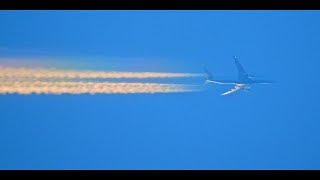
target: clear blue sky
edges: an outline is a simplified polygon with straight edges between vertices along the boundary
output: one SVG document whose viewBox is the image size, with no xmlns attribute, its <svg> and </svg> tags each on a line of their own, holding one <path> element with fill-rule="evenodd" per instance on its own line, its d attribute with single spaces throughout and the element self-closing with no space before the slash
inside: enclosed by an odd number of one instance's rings
<svg viewBox="0 0 320 180">
<path fill-rule="evenodd" d="M 109 64 L 108 59 L 113 59 L 113 70 L 151 71 L 191 72 L 202 73 L 202 65 L 206 64 L 216 77 L 225 77 L 236 78 L 236 71 L 232 57 L 236 55 L 247 71 L 266 79 L 275 80 L 275 84 L 253 86 L 251 92 L 237 92 L 228 96 L 218 95 L 232 87 L 221 85 L 209 85 L 201 92 L 166 94 L 97 95 L 0 95 L 0 169 L 320 169 L 320 141 L 319 78 L 320 56 L 319 50 L 320 34 L 320 11 L 314 11 L 0 11 L 0 56 L 22 56 L 73 57 L 73 62 L 91 63 L 90 56 L 98 64 Z M 204 79 L 193 79 L 195 84 L 202 84 Z"/>
</svg>

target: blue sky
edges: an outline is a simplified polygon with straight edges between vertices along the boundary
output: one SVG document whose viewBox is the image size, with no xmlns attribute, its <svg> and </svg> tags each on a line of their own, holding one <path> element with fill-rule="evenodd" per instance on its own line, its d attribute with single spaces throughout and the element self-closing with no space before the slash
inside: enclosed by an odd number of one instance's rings
<svg viewBox="0 0 320 180">
<path fill-rule="evenodd" d="M 215 77 L 236 78 L 237 72 L 231 56 L 236 56 L 248 72 L 277 82 L 271 85 L 261 85 L 253 86 L 250 92 L 239 91 L 228 96 L 218 95 L 232 88 L 227 85 L 208 84 L 201 92 L 158 94 L 150 94 L 50 95 L 0 95 L 0 169 L 316 169 L 320 169 L 319 112 L 319 73 L 320 11 L 315 11 L 0 11 L 0 57 L 48 57 L 63 63 L 82 64 L 81 69 L 87 67 L 101 69 L 144 71 L 202 73 L 202 65 L 205 64 Z M 202 85 L 205 78 L 194 78 L 191 83 Z"/>
</svg>

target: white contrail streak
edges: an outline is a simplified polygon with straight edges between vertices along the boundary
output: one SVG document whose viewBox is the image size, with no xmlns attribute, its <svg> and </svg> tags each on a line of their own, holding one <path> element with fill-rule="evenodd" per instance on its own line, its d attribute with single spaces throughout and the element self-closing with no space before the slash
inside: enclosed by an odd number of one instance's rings
<svg viewBox="0 0 320 180">
<path fill-rule="evenodd" d="M 38 94 L 81 94 L 86 93 L 95 94 L 102 93 L 107 94 L 122 93 L 126 94 L 131 93 L 163 93 L 186 92 L 190 92 L 196 90 L 192 88 L 192 86 L 172 84 L 143 83 L 116 83 L 104 82 L 100 83 L 94 82 L 43 82 L 39 81 L 31 82 L 8 81 L 0 83 L 0 94 L 10 94 L 14 93 L 23 94 L 29 94 L 33 93 Z"/>
<path fill-rule="evenodd" d="M 4 67 L 0 67 L 0 78 L 17 78 L 21 77 L 26 78 L 79 78 L 169 78 L 190 77 L 194 77 L 203 76 L 202 74 L 190 73 L 172 73 L 152 72 L 115 72 L 93 71 L 86 71 L 64 70 L 51 69 L 41 68 L 34 69 L 30 68 L 22 68 Z"/>
</svg>

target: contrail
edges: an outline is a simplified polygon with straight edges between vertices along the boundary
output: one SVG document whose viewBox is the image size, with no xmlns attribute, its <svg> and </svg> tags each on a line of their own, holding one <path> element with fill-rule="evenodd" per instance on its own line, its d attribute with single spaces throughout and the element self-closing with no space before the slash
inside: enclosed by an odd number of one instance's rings
<svg viewBox="0 0 320 180">
<path fill-rule="evenodd" d="M 137 79 L 156 78 L 185 78 L 202 76 L 202 74 L 190 73 L 180 73 L 158 72 L 129 72 L 107 71 L 71 70 L 40 67 L 24 67 L 8 66 L 8 64 L 0 64 L 0 94 L 69 94 L 82 94 L 86 93 L 93 94 L 113 94 L 118 93 L 122 94 L 137 93 L 174 93 L 199 91 L 195 85 L 175 84 L 147 83 L 135 82 L 105 82 L 111 79 L 118 79 L 122 81 L 126 81 L 127 78 Z M 91 82 L 97 79 L 103 82 Z"/>
<path fill-rule="evenodd" d="M 41 68 L 34 69 L 30 68 L 20 68 L 4 67 L 0 67 L 0 78 L 17 78 L 21 77 L 26 78 L 175 78 L 192 77 L 196 77 L 203 76 L 203 74 L 189 73 L 172 73 L 152 72 L 117 72 L 111 71 L 113 72 L 97 71 L 86 71 L 64 70 L 51 69 Z"/>
<path fill-rule="evenodd" d="M 107 94 L 112 94 L 119 93 L 123 94 L 136 93 L 164 93 L 185 92 L 189 92 L 197 90 L 190 85 L 166 84 L 150 83 L 116 83 L 104 82 L 100 83 L 94 82 L 43 82 L 39 81 L 31 82 L 21 81 L 23 82 L 15 81 L 11 82 L 8 81 L 0 83 L 0 94 L 10 94 L 14 93 L 23 94 L 29 94 L 33 93 L 38 94 L 81 94 L 85 93 L 96 94 L 102 93 Z"/>
</svg>

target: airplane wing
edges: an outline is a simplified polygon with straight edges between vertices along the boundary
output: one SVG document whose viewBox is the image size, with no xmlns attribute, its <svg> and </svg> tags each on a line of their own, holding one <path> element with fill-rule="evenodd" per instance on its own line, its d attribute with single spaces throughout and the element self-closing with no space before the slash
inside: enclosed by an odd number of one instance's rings
<svg viewBox="0 0 320 180">
<path fill-rule="evenodd" d="M 222 82 L 211 80 L 206 80 L 206 82 L 209 82 L 219 84 L 235 84 L 236 86 L 237 82 Z"/>
<path fill-rule="evenodd" d="M 240 79 L 244 79 L 248 77 L 248 73 L 245 71 L 243 67 L 235 56 L 233 56 L 233 57 L 235 61 L 236 66 L 238 71 L 238 78 Z"/>
<path fill-rule="evenodd" d="M 245 84 L 236 84 L 234 88 L 220 95 L 227 95 L 237 91 L 241 89 L 244 85 Z"/>
</svg>

